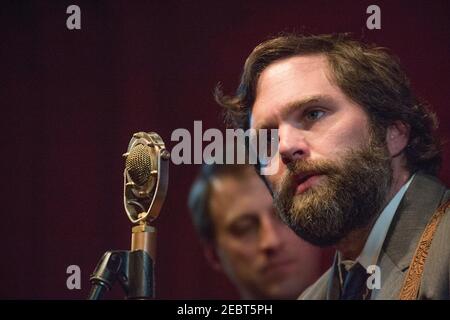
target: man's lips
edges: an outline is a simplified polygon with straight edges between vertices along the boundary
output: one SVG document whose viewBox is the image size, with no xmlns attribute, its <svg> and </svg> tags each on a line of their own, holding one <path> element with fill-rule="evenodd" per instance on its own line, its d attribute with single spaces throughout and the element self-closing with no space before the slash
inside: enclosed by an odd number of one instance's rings
<svg viewBox="0 0 450 320">
<path fill-rule="evenodd" d="M 296 194 L 300 194 L 304 192 L 311 187 L 314 186 L 323 175 L 323 174 L 316 172 L 312 172 L 308 173 L 303 173 L 295 176 L 294 180 L 295 182 L 295 192 Z"/>
</svg>

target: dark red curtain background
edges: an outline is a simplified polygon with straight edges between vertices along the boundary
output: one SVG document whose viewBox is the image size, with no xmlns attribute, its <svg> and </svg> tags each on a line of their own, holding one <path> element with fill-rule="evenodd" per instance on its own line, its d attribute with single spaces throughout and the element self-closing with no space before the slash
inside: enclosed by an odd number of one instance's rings
<svg viewBox="0 0 450 320">
<path fill-rule="evenodd" d="M 301 31 L 320 33 L 351 31 L 357 36 L 390 48 L 399 56 L 408 71 L 416 91 L 433 105 L 441 121 L 440 134 L 445 138 L 450 138 L 448 105 L 450 74 L 449 52 L 450 28 L 450 9 L 448 1 L 236 1 L 7 1 L 0 4 L 1 64 L 2 184 L 0 298 L 85 298 L 89 290 L 88 278 L 104 251 L 111 249 L 128 249 L 130 242 L 130 224 L 124 213 L 122 202 L 122 174 L 124 165 L 121 155 L 125 151 L 132 133 L 143 130 L 158 132 L 171 148 L 175 144 L 169 140 L 175 128 L 193 129 L 193 120 L 203 120 L 203 128 L 222 127 L 221 117 L 212 97 L 213 88 L 221 80 L 229 93 L 236 88 L 244 60 L 254 46 L 268 37 L 283 31 Z M 156 225 L 158 229 L 157 294 L 158 298 L 237 298 L 229 282 L 206 265 L 186 207 L 187 193 L 199 166 L 172 166 L 167 200 Z M 381 7 L 382 30 L 371 31 L 366 28 L 366 7 L 374 2 Z M 66 9 L 71 3 L 81 6 L 82 29 L 77 31 L 66 30 Z M 82 272 L 82 290 L 66 289 L 66 267 L 73 264 L 79 265 Z M 450 149 L 447 144 L 441 178 L 450 183 Z M 108 297 L 121 298 L 121 291 L 117 288 Z"/>
</svg>

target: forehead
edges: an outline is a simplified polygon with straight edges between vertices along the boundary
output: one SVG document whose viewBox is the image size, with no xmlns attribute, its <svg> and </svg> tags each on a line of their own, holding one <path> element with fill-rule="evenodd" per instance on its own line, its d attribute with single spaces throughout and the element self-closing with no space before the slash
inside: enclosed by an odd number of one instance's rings
<svg viewBox="0 0 450 320">
<path fill-rule="evenodd" d="M 296 56 L 277 61 L 271 64 L 261 73 L 256 86 L 256 98 L 252 109 L 251 126 L 255 128 L 255 123 L 261 118 L 269 116 L 277 116 L 277 111 L 293 102 L 320 96 L 329 97 L 344 98 L 342 91 L 331 81 L 330 72 L 328 61 L 326 55 L 318 55 Z"/>
<path fill-rule="evenodd" d="M 251 213 L 258 214 L 272 207 L 272 197 L 264 184 L 256 174 L 252 172 L 242 177 L 226 176 L 213 179 L 211 183 L 210 212 L 213 220 L 219 224 L 223 223 L 225 224 L 229 223 L 243 214 L 251 212 Z"/>
</svg>

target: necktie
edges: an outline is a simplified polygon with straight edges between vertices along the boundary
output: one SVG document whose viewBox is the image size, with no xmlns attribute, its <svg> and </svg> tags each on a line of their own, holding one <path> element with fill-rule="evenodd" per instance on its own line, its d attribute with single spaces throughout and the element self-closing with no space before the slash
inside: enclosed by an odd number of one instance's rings
<svg viewBox="0 0 450 320">
<path fill-rule="evenodd" d="M 356 263 L 347 273 L 345 279 L 341 296 L 341 300 L 363 300 L 367 294 L 368 290 L 366 282 L 369 276 L 366 271 L 366 270 L 360 263 Z"/>
</svg>

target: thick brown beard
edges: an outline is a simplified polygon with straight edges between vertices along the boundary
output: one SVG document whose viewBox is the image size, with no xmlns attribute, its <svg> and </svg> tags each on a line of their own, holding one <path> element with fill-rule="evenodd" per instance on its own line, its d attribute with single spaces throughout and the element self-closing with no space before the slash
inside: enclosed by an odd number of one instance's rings
<svg viewBox="0 0 450 320">
<path fill-rule="evenodd" d="M 357 150 L 350 151 L 341 156 L 338 164 L 326 160 L 316 161 L 299 160 L 288 165 L 287 175 L 281 180 L 279 192 L 274 192 L 274 202 L 281 219 L 299 236 L 312 244 L 320 246 L 327 246 L 336 244 L 353 230 L 367 226 L 381 211 L 390 188 L 392 179 L 392 172 L 389 155 L 385 144 L 372 136 L 369 145 Z M 317 185 L 310 188 L 301 194 L 295 195 L 295 177 L 298 173 L 311 171 L 324 175 L 324 179 Z"/>
</svg>

